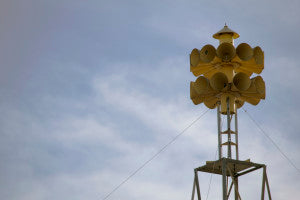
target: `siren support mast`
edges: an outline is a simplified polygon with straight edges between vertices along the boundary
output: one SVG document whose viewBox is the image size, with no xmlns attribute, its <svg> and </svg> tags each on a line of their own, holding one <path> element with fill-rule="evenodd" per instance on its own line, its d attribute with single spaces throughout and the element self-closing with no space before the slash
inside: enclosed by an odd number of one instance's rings
<svg viewBox="0 0 300 200">
<path fill-rule="evenodd" d="M 263 169 L 262 180 L 261 200 L 265 200 L 265 189 L 266 187 L 269 199 L 272 200 L 266 170 L 266 165 L 250 162 L 250 159 L 244 161 L 239 160 L 238 123 L 238 115 L 237 110 L 243 106 L 245 101 L 253 105 L 257 105 L 261 99 L 265 99 L 265 84 L 260 75 L 250 79 L 252 73 L 260 74 L 264 67 L 264 54 L 260 47 L 251 48 L 249 44 L 243 43 L 236 48 L 233 46 L 234 40 L 240 35 L 233 31 L 225 24 L 224 28 L 212 36 L 220 41 L 217 50 L 211 45 L 206 45 L 200 50 L 194 48 L 190 55 L 190 68 L 192 73 L 198 78 L 195 82 L 191 82 L 190 87 L 190 93 L 192 101 L 195 105 L 203 103 L 210 109 L 217 108 L 218 147 L 218 151 L 219 159 L 215 161 L 206 161 L 206 164 L 194 169 L 194 179 L 192 195 L 192 200 L 194 200 L 195 193 L 197 193 L 198 200 L 201 200 L 200 185 L 198 175 L 198 171 L 214 174 L 222 175 L 222 200 L 229 200 L 231 192 L 234 189 L 234 200 L 241 200 L 238 181 L 239 177 L 261 168 Z M 223 120 L 227 122 L 227 127 L 223 131 Z M 235 154 L 232 148 L 235 147 Z"/>
<path fill-rule="evenodd" d="M 237 111 L 236 109 L 235 113 L 230 113 L 229 110 L 229 105 L 227 100 L 227 112 L 225 116 L 227 121 L 227 128 L 226 130 L 222 130 L 222 115 L 220 109 L 220 105 L 217 106 L 217 113 L 218 133 L 218 152 L 219 158 L 220 160 L 223 156 L 223 147 L 227 145 L 227 158 L 231 158 L 233 157 L 232 152 L 232 147 L 235 147 L 235 159 L 239 160 L 238 143 L 238 124 Z M 223 135 L 227 135 L 227 141 L 223 143 Z M 234 122 L 234 126 L 233 126 L 232 127 L 232 122 Z M 234 131 L 231 129 L 234 127 Z M 235 135 L 234 136 L 234 137 L 231 136 Z"/>
</svg>

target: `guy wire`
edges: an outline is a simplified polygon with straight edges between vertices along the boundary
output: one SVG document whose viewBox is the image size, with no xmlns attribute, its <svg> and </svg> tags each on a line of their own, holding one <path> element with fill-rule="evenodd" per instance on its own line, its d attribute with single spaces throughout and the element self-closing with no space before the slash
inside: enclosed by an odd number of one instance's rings
<svg viewBox="0 0 300 200">
<path fill-rule="evenodd" d="M 271 142 L 277 149 L 288 162 L 300 173 L 299 167 L 298 169 L 297 167 L 291 160 L 280 148 L 275 142 L 261 127 L 248 112 L 243 108 L 242 108 L 244 111 L 248 116 L 261 131 Z"/>
<path fill-rule="evenodd" d="M 197 118 L 189 125 L 185 128 L 177 135 L 165 145 L 156 153 L 132 173 L 118 185 L 109 193 L 101 200 L 105 200 L 107 199 L 116 191 L 131 178 L 138 172 L 142 169 L 148 164 L 156 157 L 161 153 L 170 145 L 176 140 L 187 130 L 201 118 L 210 110 L 208 109 Z"/>
</svg>

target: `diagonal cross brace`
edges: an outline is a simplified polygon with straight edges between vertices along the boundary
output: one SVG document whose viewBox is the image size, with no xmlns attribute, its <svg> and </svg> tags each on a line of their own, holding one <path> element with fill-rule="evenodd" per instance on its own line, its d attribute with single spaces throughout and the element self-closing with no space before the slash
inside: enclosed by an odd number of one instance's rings
<svg viewBox="0 0 300 200">
<path fill-rule="evenodd" d="M 196 169 L 194 171 L 194 180 L 193 187 L 192 196 L 191 200 L 194 200 L 195 190 L 196 187 L 197 196 L 198 200 L 201 200 L 200 189 L 198 177 L 198 173 Z"/>
</svg>

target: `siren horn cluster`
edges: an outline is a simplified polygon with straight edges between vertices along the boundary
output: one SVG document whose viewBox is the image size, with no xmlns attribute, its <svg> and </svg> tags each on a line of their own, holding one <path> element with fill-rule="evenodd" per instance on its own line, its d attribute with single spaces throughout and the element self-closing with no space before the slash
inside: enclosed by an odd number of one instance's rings
<svg viewBox="0 0 300 200">
<path fill-rule="evenodd" d="M 220 39 L 220 45 L 216 48 L 208 43 L 199 50 L 197 48 L 193 49 L 190 55 L 190 70 L 197 78 L 196 82 L 191 82 L 190 96 L 195 105 L 202 103 L 213 109 L 219 103 L 222 105 L 223 100 L 229 98 L 230 104 L 230 112 L 234 113 L 236 109 L 240 108 L 246 102 L 256 106 L 260 101 L 260 100 L 265 98 L 265 84 L 262 78 L 259 76 L 251 78 L 252 73 L 260 74 L 264 68 L 264 54 L 260 47 L 251 48 L 250 44 L 242 43 L 235 48 L 232 41 L 228 41 L 228 37 L 224 39 Z M 223 114 L 227 111 L 222 109 L 227 106 L 221 106 Z"/>
</svg>

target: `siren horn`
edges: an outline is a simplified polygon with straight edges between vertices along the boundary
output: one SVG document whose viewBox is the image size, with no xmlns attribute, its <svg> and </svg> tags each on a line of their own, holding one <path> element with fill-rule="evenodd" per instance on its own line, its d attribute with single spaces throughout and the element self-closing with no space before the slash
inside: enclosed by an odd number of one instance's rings
<svg viewBox="0 0 300 200">
<path fill-rule="evenodd" d="M 190 56 L 190 64 L 192 67 L 196 67 L 200 61 L 200 53 L 198 49 L 196 48 L 194 48 L 191 53 Z"/>
<path fill-rule="evenodd" d="M 214 89 L 218 91 L 220 91 L 227 87 L 228 83 L 228 79 L 226 75 L 225 74 L 221 72 L 218 72 L 216 73 L 211 77 L 210 82 L 210 86 Z"/>
<path fill-rule="evenodd" d="M 261 65 L 265 64 L 264 63 L 264 53 L 260 47 L 258 46 L 253 49 L 254 55 L 254 57 L 256 64 Z"/>
<path fill-rule="evenodd" d="M 213 90 L 210 85 L 208 79 L 202 76 L 201 76 L 197 78 L 194 84 L 194 88 L 196 92 L 200 95 L 207 95 L 208 93 L 212 93 L 213 91 Z"/>
<path fill-rule="evenodd" d="M 253 56 L 254 52 L 253 54 L 253 49 L 246 43 L 241 43 L 241 45 L 240 43 L 236 49 L 236 53 L 241 60 L 246 61 L 250 60 Z"/>
<path fill-rule="evenodd" d="M 243 96 L 239 97 L 241 99 L 239 100 L 245 101 L 253 105 L 257 105 L 260 101 L 260 99 L 248 97 L 244 97 Z"/>
<path fill-rule="evenodd" d="M 236 52 L 234 46 L 230 43 L 225 42 L 221 44 L 220 44 L 218 48 L 217 49 L 216 53 L 218 57 L 222 59 L 223 61 L 227 62 L 231 60 L 231 59 L 235 57 Z"/>
<path fill-rule="evenodd" d="M 194 104 L 197 105 L 203 102 L 204 101 L 204 97 L 199 96 L 196 91 L 194 86 L 194 82 L 190 82 L 190 97 Z"/>
<path fill-rule="evenodd" d="M 238 90 L 243 91 L 247 90 L 250 87 L 251 83 L 249 76 L 247 74 L 240 72 L 241 73 L 237 73 L 234 77 L 233 80 L 233 84 Z"/>
<path fill-rule="evenodd" d="M 196 76 L 198 76 L 206 72 L 211 70 L 212 66 L 211 67 L 210 63 L 206 63 L 211 56 L 211 51 L 207 50 L 209 55 L 208 57 L 204 58 L 204 62 L 200 57 L 200 52 L 197 48 L 193 49 L 190 55 L 190 71 Z M 205 52 L 201 54 L 205 54 Z"/>
<path fill-rule="evenodd" d="M 206 98 L 204 101 L 205 106 L 211 109 L 217 108 L 216 107 L 219 100 L 218 98 L 214 97 L 209 97 L 211 98 Z"/>
<path fill-rule="evenodd" d="M 242 92 L 242 96 L 255 98 L 260 99 L 265 99 L 265 83 L 261 76 L 258 76 L 251 79 L 251 84 L 249 88 L 246 91 Z"/>
<path fill-rule="evenodd" d="M 200 58 L 203 62 L 208 63 L 212 61 L 215 57 L 216 55 L 216 51 L 215 47 L 209 44 L 207 45 L 206 45 L 203 47 L 202 48 L 200 52 Z"/>
</svg>

